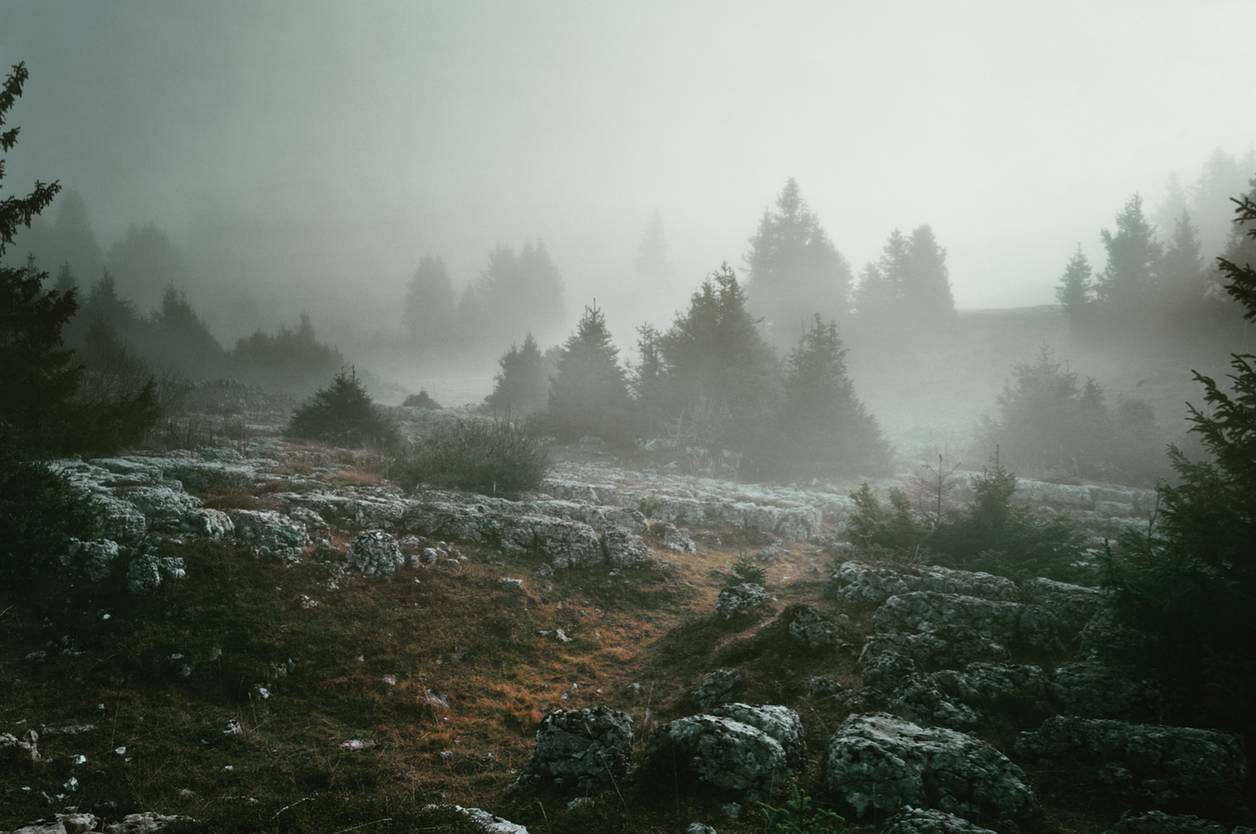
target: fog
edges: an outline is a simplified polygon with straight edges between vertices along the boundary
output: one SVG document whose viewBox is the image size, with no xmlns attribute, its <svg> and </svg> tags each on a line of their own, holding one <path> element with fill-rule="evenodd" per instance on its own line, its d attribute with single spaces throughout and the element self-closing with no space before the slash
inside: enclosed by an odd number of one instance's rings
<svg viewBox="0 0 1256 834">
<path fill-rule="evenodd" d="M 219 283 L 246 285 L 288 319 L 304 308 L 335 332 L 353 324 L 385 329 L 394 301 L 422 253 L 442 255 L 457 285 L 475 278 L 494 245 L 543 238 L 566 281 L 569 319 L 594 296 L 613 309 L 617 330 L 646 318 L 664 322 L 702 276 L 724 260 L 740 267 L 748 236 L 787 176 L 793 176 L 842 253 L 856 266 L 875 257 L 889 229 L 931 223 L 946 248 L 956 301 L 962 309 L 1049 303 L 1062 263 L 1077 241 L 1099 261 L 1098 231 L 1130 193 L 1140 190 L 1153 205 L 1174 171 L 1189 183 L 1215 147 L 1242 154 L 1256 135 L 1256 109 L 1234 106 L 1250 91 L 1243 54 L 1256 10 L 1247 2 L 966 3 L 371 3 L 9 2 L 0 9 L 0 62 L 26 61 L 33 76 L 17 114 L 25 145 L 9 162 L 14 183 L 54 177 L 84 197 L 103 246 L 135 224 L 157 222 L 189 259 L 190 295 L 223 328 Z M 625 287 L 638 241 L 656 209 L 664 221 L 675 278 L 652 311 Z"/>
</svg>

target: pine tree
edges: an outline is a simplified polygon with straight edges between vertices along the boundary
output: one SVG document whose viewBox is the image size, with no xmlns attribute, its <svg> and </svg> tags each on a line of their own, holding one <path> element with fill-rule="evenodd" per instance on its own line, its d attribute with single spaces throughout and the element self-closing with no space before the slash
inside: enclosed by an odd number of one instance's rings
<svg viewBox="0 0 1256 834">
<path fill-rule="evenodd" d="M 857 397 L 845 363 L 846 352 L 834 321 L 825 322 L 817 315 L 786 361 L 783 404 L 780 421 L 783 437 L 782 448 L 772 450 L 770 463 L 793 475 L 833 475 L 841 473 L 883 471 L 889 464 L 890 452 L 875 420 Z"/>
<path fill-rule="evenodd" d="M 818 218 L 802 199 L 797 181 L 790 177 L 777 199 L 774 210 L 765 210 L 746 257 L 749 274 L 746 288 L 754 309 L 765 318 L 774 341 L 785 344 L 792 342 L 806 328 L 811 316 L 817 313 L 827 318 L 845 319 L 849 315 L 852 278 L 850 267 L 820 225 Z"/>
<path fill-rule="evenodd" d="M 550 387 L 547 422 L 558 436 L 570 439 L 593 435 L 609 439 L 622 439 L 630 401 L 625 373 L 618 361 L 618 351 L 612 342 L 604 314 L 596 305 L 586 307 L 574 334 L 564 343 Z"/>
<path fill-rule="evenodd" d="M 1092 272 L 1091 267 L 1079 243 L 1067 265 L 1064 273 L 1056 289 L 1056 297 L 1067 317 L 1070 328 L 1074 333 L 1079 332 L 1086 308 L 1090 301 L 1092 289 Z"/>
<path fill-rule="evenodd" d="M 656 425 L 668 410 L 667 395 L 667 369 L 662 350 L 662 336 L 651 324 L 638 327 L 637 349 L 639 360 L 633 371 L 631 382 L 632 393 L 637 407 L 645 419 L 647 432 L 653 435 Z"/>
<path fill-rule="evenodd" d="M 921 225 L 914 230 L 909 241 L 900 293 L 911 331 L 919 333 L 938 333 L 949 329 L 955 317 L 955 308 L 946 261 L 946 251 L 938 243 L 930 225 Z"/>
<path fill-rule="evenodd" d="M 1116 231 L 1102 230 L 1101 235 L 1107 254 L 1107 263 L 1097 282 L 1096 288 L 1098 299 L 1109 306 L 1110 311 L 1122 315 L 1136 312 L 1145 305 L 1155 286 L 1163 248 L 1156 238 L 1155 230 L 1143 213 L 1141 196 L 1134 194 L 1116 216 Z"/>
<path fill-rule="evenodd" d="M 456 295 L 443 260 L 429 255 L 424 255 L 407 287 L 403 311 L 404 322 L 409 335 L 417 343 L 425 345 L 439 345 L 453 332 Z"/>
<path fill-rule="evenodd" d="M 666 283 L 673 275 L 672 267 L 668 258 L 666 240 L 661 212 L 656 210 L 652 215 L 638 248 L 634 266 L 637 277 L 648 284 Z"/>
<path fill-rule="evenodd" d="M 774 414 L 779 390 L 777 360 L 747 308 L 747 297 L 731 267 L 726 264 L 709 276 L 691 297 L 690 306 L 661 338 L 660 347 L 668 372 L 669 383 L 677 398 L 675 405 L 680 420 L 696 428 L 695 443 L 716 444 L 732 440 L 771 419 Z"/>
<path fill-rule="evenodd" d="M 902 308 L 901 302 L 906 286 L 910 257 L 910 240 L 895 228 L 888 237 L 877 262 L 868 264 L 862 274 L 856 298 L 856 308 L 859 318 L 870 332 L 881 331 L 893 324 L 901 324 Z"/>
<path fill-rule="evenodd" d="M 366 446 L 386 448 L 398 443 L 397 427 L 374 405 L 365 387 L 357 378 L 355 369 L 340 370 L 329 385 L 320 389 L 307 401 L 294 411 L 286 431 L 289 436 L 345 446 Z"/>
<path fill-rule="evenodd" d="M 30 261 L 23 267 L 9 267 L 0 262 L 0 445 L 24 446 L 33 451 L 44 451 L 55 445 L 59 426 L 54 426 L 59 408 L 68 402 L 76 390 L 82 372 L 73 355 L 62 343 L 62 330 L 77 310 L 76 293 L 43 289 L 47 276 Z M 29 194 L 5 196 L 0 202 L 0 258 L 4 255 L 21 227 L 29 227 L 33 219 L 49 205 L 60 189 L 59 183 L 37 181 Z M 28 72 L 21 62 L 13 67 L 0 90 L 0 129 L 4 128 L 9 112 L 21 94 Z M 0 132 L 0 152 L 8 153 L 16 144 L 20 128 L 12 127 Z M 0 158 L 0 182 L 4 176 L 4 164 Z"/>
<path fill-rule="evenodd" d="M 509 420 L 520 419 L 542 411 L 547 407 L 549 386 L 547 364 L 532 335 L 528 333 L 521 346 L 512 346 L 499 360 L 499 371 L 496 376 L 494 389 L 485 400 L 485 404 L 494 415 Z"/>
<path fill-rule="evenodd" d="M 1256 594 L 1256 562 L 1252 545 L 1256 536 L 1256 354 L 1234 353 L 1227 387 L 1196 371 L 1193 378 L 1203 387 L 1205 407 L 1190 406 L 1191 431 L 1200 439 L 1209 459 L 1194 461 L 1172 446 L 1169 458 L 1177 474 L 1177 484 L 1160 486 L 1157 529 L 1151 534 L 1126 534 L 1108 561 L 1107 583 L 1115 594 L 1116 611 L 1123 622 L 1141 642 L 1138 659 L 1164 683 L 1181 715 L 1242 732 L 1250 743 L 1256 739 L 1256 721 L 1251 710 L 1251 693 L 1256 690 L 1256 622 L 1250 614 Z M 1256 266 L 1221 258 L 1218 265 L 1228 282 L 1226 289 L 1243 310 L 1247 321 L 1256 321 Z M 1256 203 L 1246 197 L 1239 199 L 1236 223 L 1256 242 Z"/>
<path fill-rule="evenodd" d="M 1159 273 L 1162 283 L 1162 291 L 1169 298 L 1184 298 L 1202 295 L 1201 277 L 1204 270 L 1198 231 L 1192 222 L 1189 214 L 1184 211 L 1175 221 L 1171 238 L 1162 258 Z"/>
</svg>

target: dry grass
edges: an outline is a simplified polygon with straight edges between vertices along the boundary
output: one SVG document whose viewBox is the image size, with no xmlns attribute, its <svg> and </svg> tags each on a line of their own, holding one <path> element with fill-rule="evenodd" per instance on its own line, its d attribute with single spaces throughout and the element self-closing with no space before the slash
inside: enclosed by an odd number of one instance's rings
<svg viewBox="0 0 1256 834">
<path fill-rule="evenodd" d="M 141 809 L 191 814 L 214 832 L 329 832 L 370 821 L 372 832 L 458 831 L 461 823 L 423 811 L 432 802 L 482 806 L 546 834 L 675 832 L 694 819 L 721 820 L 718 804 L 655 785 L 622 784 L 571 811 L 562 797 L 505 790 L 530 756 L 534 729 L 546 711 L 604 703 L 632 714 L 642 740 L 657 723 L 694 711 L 687 694 L 706 672 L 732 664 L 746 673 L 746 701 L 792 704 L 802 715 L 810 751 L 803 783 L 815 784 L 826 738 L 848 713 L 842 699 L 812 697 L 807 680 L 819 674 L 856 688 L 859 682 L 853 653 L 814 653 L 792 647 L 773 617 L 791 603 L 805 602 L 832 616 L 848 614 L 856 639 L 868 626 L 868 613 L 823 599 L 822 555 L 805 545 L 768 568 L 774 608 L 752 622 L 726 624 L 712 613 L 727 567 L 743 549 L 707 546 L 696 557 L 660 552 L 668 567 L 608 577 L 604 569 L 536 579 L 530 561 L 468 548 L 471 563 L 403 573 L 391 581 L 347 576 L 336 591 L 327 590 L 329 567 L 310 560 L 291 567 L 211 546 L 188 547 L 189 579 L 138 604 L 109 588 L 35 607 L 17 604 L 0 617 L 0 732 L 68 722 L 91 722 L 97 729 L 79 736 L 47 735 L 40 745 L 49 761 L 35 770 L 0 772 L 0 829 L 19 825 L 70 805 L 114 816 Z M 26 662 L 27 653 L 58 645 L 65 634 L 83 654 Z M 40 793 L 56 794 L 71 774 L 80 781 L 79 791 L 51 804 Z M 757 831 L 754 821 L 724 822 L 721 832 Z M 351 752 L 339 745 L 354 738 L 374 742 L 373 749 Z M 524 593 L 500 583 L 501 577 L 525 577 Z M 233 718 L 243 727 L 240 736 L 222 733 Z M 319 601 L 312 609 L 300 605 L 302 594 Z M 75 767 L 69 756 L 86 754 L 87 764 Z M 190 678 L 179 675 L 183 661 L 193 666 Z M 554 636 L 559 627 L 572 639 L 564 644 Z"/>
</svg>

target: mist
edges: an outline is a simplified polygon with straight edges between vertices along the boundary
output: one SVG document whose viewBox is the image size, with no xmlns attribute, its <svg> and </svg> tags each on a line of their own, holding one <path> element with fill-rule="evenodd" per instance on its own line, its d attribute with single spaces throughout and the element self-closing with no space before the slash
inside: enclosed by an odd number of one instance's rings
<svg viewBox="0 0 1256 834">
<path fill-rule="evenodd" d="M 634 309 L 626 284 L 636 246 L 655 210 L 665 222 L 675 278 L 659 296 L 672 309 L 722 259 L 739 266 L 755 222 L 788 176 L 795 176 L 841 252 L 856 265 L 874 258 L 887 231 L 930 222 L 947 245 L 956 300 L 963 309 L 1047 304 L 1062 255 L 1078 243 L 1098 257 L 1097 230 L 1128 195 L 1139 190 L 1154 205 L 1173 172 L 1190 184 L 1216 147 L 1239 156 L 1250 148 L 1256 115 L 1242 106 L 1245 34 L 1256 12 L 1244 2 L 1063 4 L 1035 10 L 1003 3 L 793 3 L 773 9 L 754 4 L 546 4 L 116 3 L 9 2 L 0 11 L 0 61 L 27 60 L 33 78 L 20 115 L 27 146 L 10 164 L 15 181 L 54 176 L 86 200 L 95 232 L 106 247 L 134 225 L 157 223 L 188 261 L 187 291 L 232 338 L 221 296 L 245 288 L 286 318 L 305 308 L 334 335 L 389 324 L 387 312 L 423 253 L 441 255 L 460 286 L 476 278 L 494 246 L 543 239 L 563 272 L 571 317 L 591 298 L 619 306 L 619 333 L 638 320 L 668 321 L 667 311 Z"/>
</svg>

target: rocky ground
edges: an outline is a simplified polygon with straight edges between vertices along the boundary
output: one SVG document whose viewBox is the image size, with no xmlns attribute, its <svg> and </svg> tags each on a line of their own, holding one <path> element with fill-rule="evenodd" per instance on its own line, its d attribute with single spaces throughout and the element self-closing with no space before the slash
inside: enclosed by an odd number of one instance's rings
<svg viewBox="0 0 1256 834">
<path fill-rule="evenodd" d="M 260 415 L 228 443 L 59 463 L 100 511 L 100 528 L 60 557 L 61 584 L 38 605 L 15 604 L 0 613 L 0 830 L 47 831 L 762 831 L 756 801 L 776 803 L 793 783 L 862 830 L 885 832 L 1079 832 L 1239 834 L 1250 821 L 1245 755 L 1237 738 L 1204 729 L 1161 726 L 1158 694 L 1098 651 L 1122 638 L 1107 619 L 1100 590 L 1038 578 L 1021 581 L 934 567 L 861 561 L 841 539 L 852 485 L 764 486 L 682 474 L 675 468 L 634 469 L 590 448 L 565 450 L 539 493 L 510 499 L 420 488 L 408 494 L 387 479 L 384 462 L 361 453 L 288 443 L 278 436 L 276 415 Z M 1118 487 L 1022 482 L 1019 496 L 1044 511 L 1068 513 L 1099 537 L 1147 520 L 1152 494 Z M 767 570 L 764 585 L 733 579 L 728 566 L 748 554 Z M 421 434 L 429 415 L 397 410 L 408 434 Z"/>
</svg>

